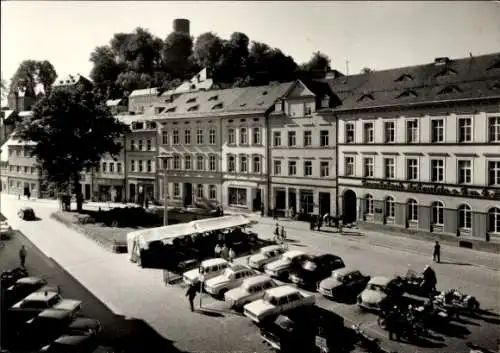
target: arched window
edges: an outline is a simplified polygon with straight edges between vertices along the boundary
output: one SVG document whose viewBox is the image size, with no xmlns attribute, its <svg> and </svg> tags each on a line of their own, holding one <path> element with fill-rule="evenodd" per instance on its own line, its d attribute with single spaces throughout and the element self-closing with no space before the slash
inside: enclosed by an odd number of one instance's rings
<svg viewBox="0 0 500 353">
<path fill-rule="evenodd" d="M 418 221 L 418 205 L 416 200 L 414 199 L 409 199 L 407 203 L 408 215 L 408 220 L 411 221 Z"/>
<path fill-rule="evenodd" d="M 231 155 L 229 155 L 228 158 L 228 172 L 233 173 L 237 170 L 236 169 L 235 156 Z"/>
<path fill-rule="evenodd" d="M 459 228 L 467 229 L 471 229 L 472 219 L 471 209 L 469 205 L 463 204 L 458 209 L 459 224 Z"/>
<path fill-rule="evenodd" d="M 393 197 L 389 196 L 388 196 L 385 201 L 385 213 L 386 217 L 394 218 L 395 216 L 395 202 Z"/>
<path fill-rule="evenodd" d="M 374 214 L 374 209 L 373 196 L 369 194 L 368 193 L 365 197 L 365 214 L 371 215 Z"/>
<path fill-rule="evenodd" d="M 491 233 L 500 233 L 500 208 L 495 207 L 495 208 L 490 209 L 488 213 L 489 223 L 489 227 L 488 231 Z"/>
<path fill-rule="evenodd" d="M 444 223 L 444 206 L 442 202 L 437 201 L 432 204 L 432 224 L 437 225 L 443 225 Z"/>
</svg>

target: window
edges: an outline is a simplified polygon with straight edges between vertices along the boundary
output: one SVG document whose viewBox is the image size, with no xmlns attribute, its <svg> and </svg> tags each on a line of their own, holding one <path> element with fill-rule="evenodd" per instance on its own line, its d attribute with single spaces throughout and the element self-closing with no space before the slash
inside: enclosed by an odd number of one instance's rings
<svg viewBox="0 0 500 353">
<path fill-rule="evenodd" d="M 179 131 L 178 129 L 174 129 L 173 132 L 173 139 L 172 144 L 175 145 L 179 145 Z"/>
<path fill-rule="evenodd" d="M 114 173 L 114 163 L 110 162 L 109 165 L 109 171 L 110 173 Z"/>
<path fill-rule="evenodd" d="M 373 196 L 369 194 L 365 196 L 365 214 L 372 215 L 374 214 L 374 207 Z"/>
<path fill-rule="evenodd" d="M 305 116 L 309 116 L 313 113 L 312 112 L 311 106 L 305 104 L 304 106 Z"/>
<path fill-rule="evenodd" d="M 191 170 L 192 166 L 192 159 L 190 155 L 186 155 L 184 158 L 184 169 L 187 170 Z"/>
<path fill-rule="evenodd" d="M 488 161 L 488 185 L 500 185 L 500 161 Z"/>
<path fill-rule="evenodd" d="M 311 146 L 312 144 L 312 132 L 310 131 L 304 131 L 303 140 L 303 145 L 304 147 Z"/>
<path fill-rule="evenodd" d="M 248 133 L 247 128 L 240 128 L 240 145 L 247 145 L 248 143 Z"/>
<path fill-rule="evenodd" d="M 419 174 L 418 161 L 419 160 L 414 158 L 411 158 L 407 159 L 407 180 L 411 180 L 413 181 L 418 180 Z"/>
<path fill-rule="evenodd" d="M 152 147 L 152 143 L 151 139 L 148 139 L 146 142 L 146 149 L 147 151 L 151 151 Z"/>
<path fill-rule="evenodd" d="M 500 233 L 500 208 L 495 207 L 495 208 L 490 209 L 488 213 L 489 224 L 488 231 L 491 233 Z"/>
<path fill-rule="evenodd" d="M 216 185 L 209 185 L 209 199 L 212 200 L 216 200 L 217 198 L 217 190 Z"/>
<path fill-rule="evenodd" d="M 312 161 L 304 161 L 304 176 L 312 176 Z"/>
<path fill-rule="evenodd" d="M 204 142 L 203 136 L 204 138 L 203 133 L 205 132 L 201 129 L 197 129 L 197 145 L 202 145 Z"/>
<path fill-rule="evenodd" d="M 130 150 L 133 151 L 135 150 L 135 140 L 130 140 Z"/>
<path fill-rule="evenodd" d="M 410 199 L 407 204 L 408 212 L 408 220 L 411 221 L 418 221 L 418 208 L 417 201 L 413 199 Z"/>
<path fill-rule="evenodd" d="M 235 134 L 235 130 L 234 128 L 230 128 L 229 130 L 228 128 L 228 144 L 230 145 L 234 145 L 236 142 Z"/>
<path fill-rule="evenodd" d="M 431 135 L 431 142 L 437 143 L 438 142 L 444 142 L 444 120 L 442 119 L 435 119 L 431 121 L 431 130 L 432 128 Z"/>
<path fill-rule="evenodd" d="M 184 132 L 184 144 L 186 145 L 190 145 L 191 143 L 191 130 L 187 129 L 185 129 Z"/>
<path fill-rule="evenodd" d="M 248 161 L 247 156 L 243 155 L 241 156 L 240 157 L 240 172 L 244 173 L 248 172 Z"/>
<path fill-rule="evenodd" d="M 138 140 L 138 149 L 139 151 L 143 151 L 144 146 L 143 145 L 143 140 L 141 139 L 142 140 Z"/>
<path fill-rule="evenodd" d="M 374 141 L 374 123 L 365 123 L 364 126 L 364 135 L 363 140 L 364 138 L 364 143 L 373 143 Z"/>
<path fill-rule="evenodd" d="M 105 173 L 107 172 L 107 164 L 108 163 L 104 162 L 102 164 L 102 172 Z"/>
<path fill-rule="evenodd" d="M 197 198 L 199 199 L 203 199 L 204 197 L 204 188 L 203 184 L 198 184 L 197 187 Z"/>
<path fill-rule="evenodd" d="M 431 162 L 431 181 L 436 182 L 443 182 L 444 180 L 444 160 L 442 159 L 432 159 Z"/>
<path fill-rule="evenodd" d="M 345 170 L 345 176 L 354 176 L 355 170 L 354 171 L 355 166 L 354 161 L 354 157 L 346 157 L 344 158 Z"/>
<path fill-rule="evenodd" d="M 146 163 L 146 168 L 147 172 L 152 172 L 152 162 L 151 160 L 147 160 Z"/>
<path fill-rule="evenodd" d="M 246 207 L 247 205 L 247 189 L 245 188 L 235 188 L 229 187 L 231 188 L 228 188 L 229 199 L 228 201 L 229 205 L 234 206 L 240 206 Z"/>
<path fill-rule="evenodd" d="M 163 145 L 167 145 L 169 144 L 169 140 L 168 131 L 164 131 L 166 130 L 162 131 L 162 143 Z"/>
<path fill-rule="evenodd" d="M 217 169 L 216 156 L 214 155 L 210 155 L 209 158 L 209 170 L 212 171 L 216 171 Z"/>
<path fill-rule="evenodd" d="M 327 161 L 321 161 L 320 164 L 320 176 L 323 177 L 329 177 L 329 162 Z"/>
<path fill-rule="evenodd" d="M 121 162 L 117 162 L 117 166 L 116 170 L 117 168 L 117 173 L 121 173 L 122 171 L 122 164 Z"/>
<path fill-rule="evenodd" d="M 386 217 L 393 218 L 395 217 L 395 202 L 393 197 L 389 196 L 388 196 L 385 201 L 385 213 Z"/>
<path fill-rule="evenodd" d="M 472 161 L 470 160 L 459 160 L 458 163 L 458 183 L 461 184 L 471 184 L 472 182 Z"/>
<path fill-rule="evenodd" d="M 432 203 L 432 224 L 437 225 L 443 225 L 444 223 L 444 206 L 441 202 L 437 201 L 437 202 Z"/>
<path fill-rule="evenodd" d="M 202 171 L 205 169 L 204 161 L 204 157 L 200 155 L 198 156 L 197 157 L 197 170 Z"/>
<path fill-rule="evenodd" d="M 274 175 L 281 175 L 281 161 L 279 160 L 274 160 Z"/>
<path fill-rule="evenodd" d="M 500 116 L 496 116 L 494 117 L 490 117 L 488 122 L 489 138 L 489 142 L 496 143 L 500 143 Z"/>
<path fill-rule="evenodd" d="M 261 132 L 260 128 L 256 127 L 254 128 L 253 129 L 253 139 L 252 144 L 255 145 L 260 145 L 261 143 Z"/>
<path fill-rule="evenodd" d="M 387 179 L 394 179 L 395 177 L 395 162 L 394 158 L 384 158 L 384 177 Z"/>
<path fill-rule="evenodd" d="M 389 122 L 385 122 L 384 125 L 384 139 L 385 143 L 394 143 L 395 141 L 395 122 L 391 122 L 393 121 Z"/>
<path fill-rule="evenodd" d="M 288 134 L 288 145 L 289 147 L 293 147 L 296 146 L 296 132 L 294 131 L 289 131 Z"/>
<path fill-rule="evenodd" d="M 138 163 L 138 170 L 139 172 L 143 172 L 143 160 L 139 160 Z"/>
<path fill-rule="evenodd" d="M 374 158 L 372 157 L 365 157 L 363 161 L 363 176 L 366 177 L 373 177 L 374 175 Z"/>
<path fill-rule="evenodd" d="M 281 146 L 281 132 L 278 131 L 274 131 L 273 134 L 273 145 L 276 147 Z"/>
<path fill-rule="evenodd" d="M 209 144 L 211 145 L 215 145 L 216 143 L 216 129 L 214 128 L 210 128 L 209 131 Z"/>
<path fill-rule="evenodd" d="M 16 168 L 17 173 L 20 173 L 21 172 L 21 168 L 22 167 L 18 166 Z"/>
<path fill-rule="evenodd" d="M 458 130 L 459 138 L 459 142 L 462 143 L 467 142 L 471 142 L 472 140 L 472 119 L 470 118 L 461 118 L 458 120 L 459 132 Z"/>
<path fill-rule="evenodd" d="M 471 229 L 472 219 L 472 215 L 470 206 L 463 204 L 458 208 L 459 220 L 459 228 L 467 229 Z"/>
<path fill-rule="evenodd" d="M 291 176 L 295 176 L 296 174 L 296 161 L 288 161 L 288 175 Z"/>
<path fill-rule="evenodd" d="M 253 159 L 253 173 L 259 174 L 260 172 L 261 174 L 261 158 L 258 156 L 254 156 Z"/>
<path fill-rule="evenodd" d="M 235 172 L 236 169 L 235 164 L 235 157 L 231 155 L 228 158 L 228 172 Z"/>
<path fill-rule="evenodd" d="M 346 143 L 354 143 L 355 139 L 355 130 L 354 123 L 347 123 L 345 126 L 345 133 Z"/>
<path fill-rule="evenodd" d="M 173 196 L 175 199 L 179 199 L 180 197 L 180 184 L 178 183 L 173 183 Z"/>
<path fill-rule="evenodd" d="M 173 158 L 173 169 L 176 170 L 180 169 L 181 168 L 180 166 L 181 164 L 180 157 L 179 155 L 175 155 Z"/>
<path fill-rule="evenodd" d="M 417 143 L 418 141 L 418 121 L 416 120 L 408 120 L 406 123 L 406 137 L 407 143 Z"/>
<path fill-rule="evenodd" d="M 329 131 L 327 130 L 321 130 L 320 133 L 320 146 L 323 147 L 329 146 Z"/>
</svg>

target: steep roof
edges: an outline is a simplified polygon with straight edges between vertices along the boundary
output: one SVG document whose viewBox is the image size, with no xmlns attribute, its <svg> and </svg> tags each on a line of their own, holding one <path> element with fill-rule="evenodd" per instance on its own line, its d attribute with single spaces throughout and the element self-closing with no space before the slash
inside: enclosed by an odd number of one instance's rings
<svg viewBox="0 0 500 353">
<path fill-rule="evenodd" d="M 328 83 L 332 90 L 342 102 L 338 110 L 363 109 L 384 106 L 441 101 L 493 97 L 500 97 L 500 52 L 481 56 L 451 60 L 444 58 L 438 58 L 434 63 L 370 72 L 371 73 L 353 75 L 321 80 Z"/>
<path fill-rule="evenodd" d="M 132 91 L 129 96 L 130 97 L 147 96 L 152 95 L 156 96 L 160 93 L 160 89 L 158 87 L 154 87 L 152 88 L 140 89 Z"/>
<path fill-rule="evenodd" d="M 144 115 L 130 115 L 125 114 L 121 115 L 115 115 L 114 117 L 119 121 L 129 126 L 134 122 L 150 121 L 151 117 Z"/>
<path fill-rule="evenodd" d="M 288 82 L 286 83 L 282 83 L 263 86 L 247 87 L 226 110 L 229 111 L 247 111 L 264 112 L 272 106 L 278 98 L 283 96 L 291 89 L 295 82 Z"/>
<path fill-rule="evenodd" d="M 71 75 L 69 75 L 65 77 L 58 77 L 54 82 L 53 87 L 58 87 L 71 86 L 83 81 L 90 83 L 92 82 L 87 78 L 79 74 L 73 75 L 69 74 Z"/>
</svg>

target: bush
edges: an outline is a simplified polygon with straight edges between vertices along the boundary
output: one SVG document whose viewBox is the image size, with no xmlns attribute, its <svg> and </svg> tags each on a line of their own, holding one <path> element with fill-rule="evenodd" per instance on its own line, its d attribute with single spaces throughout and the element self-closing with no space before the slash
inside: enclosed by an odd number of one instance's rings
<svg viewBox="0 0 500 353">
<path fill-rule="evenodd" d="M 96 222 L 94 218 L 90 215 L 85 214 L 81 214 L 77 216 L 77 222 L 81 224 L 91 224 Z"/>
<path fill-rule="evenodd" d="M 149 226 L 155 224 L 160 223 L 160 221 L 156 215 L 146 212 L 144 208 L 140 207 L 128 207 L 122 208 L 118 207 L 108 210 L 110 211 L 101 211 L 96 214 L 96 221 L 103 223 L 107 226 L 122 227 L 128 227 Z"/>
</svg>

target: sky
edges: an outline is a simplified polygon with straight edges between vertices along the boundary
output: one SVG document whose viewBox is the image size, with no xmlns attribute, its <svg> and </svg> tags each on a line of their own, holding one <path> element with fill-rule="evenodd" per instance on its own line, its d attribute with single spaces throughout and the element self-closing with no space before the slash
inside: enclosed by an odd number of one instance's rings
<svg viewBox="0 0 500 353">
<path fill-rule="evenodd" d="M 137 27 L 147 28 L 153 34 L 163 39 L 172 31 L 172 21 L 176 18 L 188 18 L 191 22 L 191 34 L 195 37 L 204 32 L 211 31 L 226 39 L 235 31 L 243 32 L 252 40 L 264 42 L 273 47 L 277 47 L 300 63 L 307 61 L 317 49 L 331 57 L 331 67 L 345 73 L 358 73 L 364 66 L 376 70 L 427 63 L 443 56 L 454 58 L 500 52 L 500 1 L 437 2 L 425 1 L 378 2 L 374 1 L 351 2 L 343 1 L 278 1 L 274 2 L 206 1 L 155 1 L 1 1 L 1 75 L 8 83 L 21 62 L 27 59 L 50 60 L 60 77 L 78 73 L 88 77 L 92 66 L 89 60 L 90 54 L 96 46 L 108 44 L 114 33 L 132 31 Z"/>
</svg>

